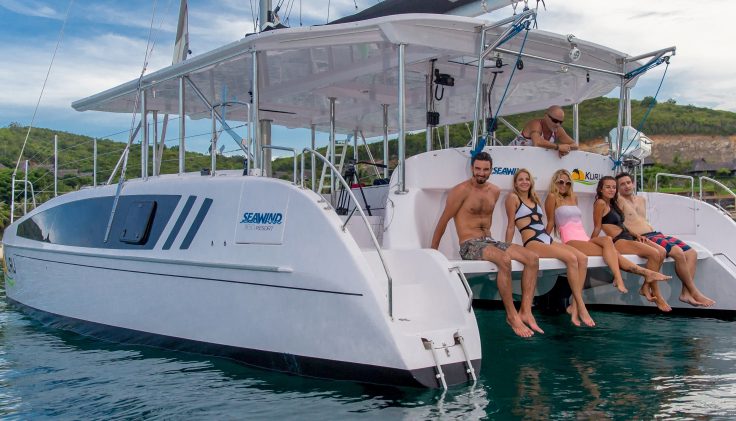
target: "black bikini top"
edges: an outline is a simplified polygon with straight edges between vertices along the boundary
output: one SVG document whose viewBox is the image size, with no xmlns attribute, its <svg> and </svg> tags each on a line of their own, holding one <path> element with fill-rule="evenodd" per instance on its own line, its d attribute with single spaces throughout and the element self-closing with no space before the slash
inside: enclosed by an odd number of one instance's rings
<svg viewBox="0 0 736 421">
<path fill-rule="evenodd" d="M 603 216 L 601 220 L 602 224 L 608 224 L 615 225 L 619 227 L 623 228 L 623 224 L 624 220 L 622 216 L 619 212 L 615 210 L 615 208 L 611 206 L 609 212 Z"/>
</svg>

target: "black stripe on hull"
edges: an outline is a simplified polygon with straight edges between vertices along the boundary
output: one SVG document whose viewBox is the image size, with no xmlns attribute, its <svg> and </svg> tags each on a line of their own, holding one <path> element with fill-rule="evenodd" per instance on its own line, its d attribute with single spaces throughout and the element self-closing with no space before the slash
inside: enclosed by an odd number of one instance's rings
<svg viewBox="0 0 736 421">
<path fill-rule="evenodd" d="M 437 388 L 441 386 L 434 367 L 408 370 L 303 356 L 210 343 L 188 339 L 156 334 L 107 325 L 51 313 L 34 308 L 7 297 L 8 302 L 45 325 L 58 329 L 67 330 L 86 336 L 119 343 L 148 346 L 198 354 L 210 355 L 230 359 L 247 365 L 301 376 L 403 387 L 414 387 Z M 463 384 L 472 380 L 467 372 L 465 362 L 442 365 L 447 385 Z M 476 374 L 480 372 L 480 359 L 472 361 Z"/>
</svg>

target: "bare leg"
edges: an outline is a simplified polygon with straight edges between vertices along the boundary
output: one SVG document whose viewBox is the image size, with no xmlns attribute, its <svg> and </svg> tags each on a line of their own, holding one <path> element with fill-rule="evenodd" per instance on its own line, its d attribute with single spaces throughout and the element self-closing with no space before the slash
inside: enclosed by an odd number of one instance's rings
<svg viewBox="0 0 736 421">
<path fill-rule="evenodd" d="M 532 304 L 536 285 L 539 262 L 539 256 L 532 251 L 523 247 L 516 245 L 511 245 L 507 252 L 512 259 L 524 264 L 524 269 L 522 273 L 522 300 L 519 315 L 522 321 L 535 332 L 540 333 L 545 333 L 538 325 L 532 313 Z"/>
<path fill-rule="evenodd" d="M 615 243 L 616 249 L 623 254 L 634 254 L 647 259 L 646 268 L 654 272 L 658 271 L 662 264 L 664 257 L 663 255 L 658 248 L 653 247 L 649 244 L 636 241 L 624 240 L 620 240 Z M 666 312 L 671 311 L 671 307 L 662 296 L 656 281 L 654 281 L 650 278 L 645 278 L 645 282 L 639 292 L 649 300 L 654 302 L 661 311 Z"/>
<path fill-rule="evenodd" d="M 521 320 L 513 302 L 511 282 L 511 258 L 509 254 L 493 246 L 488 246 L 483 249 L 483 258 L 495 264 L 498 268 L 497 279 L 497 287 L 507 314 L 507 322 L 511 327 L 515 334 L 521 337 L 531 337 L 534 333 Z"/>
<path fill-rule="evenodd" d="M 590 327 L 595 326 L 595 323 L 589 314 L 582 298 L 582 289 L 585 278 L 581 279 L 581 272 L 577 257 L 578 251 L 573 248 L 560 243 L 545 244 L 537 241 L 531 241 L 525 246 L 542 257 L 557 258 L 567 266 L 567 275 L 579 316 L 583 323 Z M 572 319 L 574 325 L 576 320 Z"/>
<path fill-rule="evenodd" d="M 603 256 L 603 259 L 611 270 L 613 275 L 613 284 L 621 293 L 626 293 L 629 291 L 625 288 L 619 266 L 618 254 L 610 237 L 598 237 L 587 241 L 578 241 L 576 240 L 567 242 L 566 245 L 570 246 L 582 252 L 587 256 Z"/>
<path fill-rule="evenodd" d="M 697 258 L 697 253 L 692 249 L 686 253 L 679 247 L 675 246 L 671 249 L 670 256 L 675 262 L 675 270 L 682 283 L 682 291 L 679 299 L 683 302 L 695 306 L 711 306 L 716 302 L 701 293 L 694 284 L 694 280 L 691 276 L 692 271 L 688 264 L 687 253 L 693 252 L 695 256 L 695 261 Z"/>
</svg>

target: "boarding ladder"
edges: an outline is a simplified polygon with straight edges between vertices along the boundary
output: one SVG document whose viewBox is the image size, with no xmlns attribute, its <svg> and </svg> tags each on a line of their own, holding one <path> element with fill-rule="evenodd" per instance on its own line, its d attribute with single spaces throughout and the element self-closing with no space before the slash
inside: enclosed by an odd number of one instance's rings
<svg viewBox="0 0 736 421">
<path fill-rule="evenodd" d="M 335 154 L 338 159 L 334 161 L 336 164 L 337 171 L 342 174 L 344 162 L 350 139 L 340 141 L 336 140 L 335 145 Z M 319 185 L 317 192 L 320 194 L 326 193 L 324 189 L 328 189 L 327 193 L 331 193 L 329 190 L 332 184 L 332 172 L 326 164 L 323 164 Z M 326 157 L 329 162 L 332 162 L 331 152 L 329 146 Z"/>
</svg>

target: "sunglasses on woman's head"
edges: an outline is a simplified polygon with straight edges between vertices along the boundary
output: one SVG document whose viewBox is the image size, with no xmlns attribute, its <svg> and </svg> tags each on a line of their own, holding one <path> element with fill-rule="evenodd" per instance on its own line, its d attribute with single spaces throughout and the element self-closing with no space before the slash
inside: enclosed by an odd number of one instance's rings
<svg viewBox="0 0 736 421">
<path fill-rule="evenodd" d="M 561 185 L 559 186 L 565 185 L 569 187 L 573 184 L 569 181 L 559 180 L 557 180 L 556 184 Z"/>
</svg>

